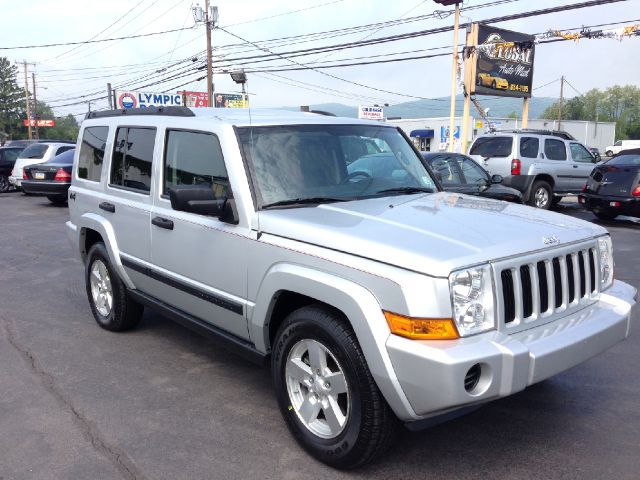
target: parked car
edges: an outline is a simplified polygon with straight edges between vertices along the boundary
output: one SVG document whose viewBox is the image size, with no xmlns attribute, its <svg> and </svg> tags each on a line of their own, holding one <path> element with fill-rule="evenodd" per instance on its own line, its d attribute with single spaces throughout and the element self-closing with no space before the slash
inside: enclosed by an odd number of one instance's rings
<svg viewBox="0 0 640 480">
<path fill-rule="evenodd" d="M 640 148 L 623 151 L 614 157 L 605 164 L 596 166 L 586 184 L 582 193 L 579 197 L 579 202 L 601 219 L 613 219 L 620 215 L 640 217 Z"/>
<path fill-rule="evenodd" d="M 13 168 L 17 158 L 24 148 L 25 147 L 18 147 L 6 146 L 4 147 L 0 147 L 0 193 L 5 193 L 11 188 L 11 184 L 9 182 L 9 177 Z"/>
<path fill-rule="evenodd" d="M 437 153 L 421 152 L 423 157 L 441 182 L 445 191 L 449 191 L 518 203 L 524 203 L 522 194 L 518 190 L 501 185 L 503 178 L 499 175 L 490 175 L 472 159 L 468 156 L 456 153 Z"/>
<path fill-rule="evenodd" d="M 528 204 L 537 208 L 548 209 L 568 194 L 578 194 L 592 170 L 596 160 L 586 147 L 565 132 L 522 129 L 524 130 L 503 130 L 481 135 L 476 138 L 470 148 L 469 155 L 491 174 L 498 174 L 504 178 L 503 185 L 519 190 Z"/>
<path fill-rule="evenodd" d="M 611 146 L 607 146 L 605 152 L 607 156 L 612 156 L 617 154 L 624 150 L 640 148 L 640 140 L 618 140 Z"/>
<path fill-rule="evenodd" d="M 477 85 L 488 87 L 495 89 L 508 89 L 509 85 L 508 81 L 506 79 L 493 75 L 490 73 L 479 73 L 477 76 Z"/>
<path fill-rule="evenodd" d="M 636 289 L 614 277 L 612 242 L 606 229 L 586 221 L 514 204 L 443 192 L 417 151 L 399 130 L 383 123 L 292 111 L 165 107 L 89 113 L 81 126 L 69 193 L 68 235 L 85 268 L 86 291 L 93 316 L 100 327 L 114 332 L 134 328 L 146 306 L 210 336 L 257 362 L 269 361 L 278 407 L 294 438 L 313 456 L 337 468 L 354 468 L 378 457 L 392 444 L 397 427 L 404 422 L 419 427 L 441 415 L 450 417 L 488 401 L 507 396 L 596 356 L 628 336 Z M 346 138 L 374 143 L 398 161 L 393 169 L 349 170 L 342 142 Z M 247 414 L 246 423 L 260 421 Z"/>
<path fill-rule="evenodd" d="M 21 187 L 23 176 L 23 168 L 28 165 L 43 163 L 53 158 L 57 155 L 71 149 L 75 148 L 75 142 L 55 141 L 56 142 L 44 141 L 40 141 L 29 144 L 20 154 L 15 163 L 8 181 L 17 188 Z"/>
<path fill-rule="evenodd" d="M 50 202 L 57 204 L 63 204 L 67 202 L 67 193 L 71 183 L 71 173 L 73 164 L 75 148 L 70 149 L 72 150 L 67 150 L 45 163 L 25 166 L 23 178 L 21 186 L 25 193 L 46 195 Z"/>
</svg>

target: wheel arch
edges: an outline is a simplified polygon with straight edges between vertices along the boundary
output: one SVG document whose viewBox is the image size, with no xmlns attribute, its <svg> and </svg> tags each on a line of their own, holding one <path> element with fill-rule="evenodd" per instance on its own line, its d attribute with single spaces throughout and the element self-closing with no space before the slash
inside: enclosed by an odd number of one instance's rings
<svg viewBox="0 0 640 480">
<path fill-rule="evenodd" d="M 249 321 L 250 336 L 257 349 L 264 352 L 270 352 L 272 342 L 279 326 L 289 313 L 303 306 L 313 304 L 321 304 L 331 309 L 346 320 L 354 332 L 372 375 L 385 398 L 397 416 L 405 421 L 417 418 L 406 397 L 397 379 L 386 348 L 386 341 L 391 333 L 380 306 L 373 293 L 363 286 L 338 276 L 297 265 L 283 263 L 275 265 L 269 270 L 261 283 Z"/>
</svg>

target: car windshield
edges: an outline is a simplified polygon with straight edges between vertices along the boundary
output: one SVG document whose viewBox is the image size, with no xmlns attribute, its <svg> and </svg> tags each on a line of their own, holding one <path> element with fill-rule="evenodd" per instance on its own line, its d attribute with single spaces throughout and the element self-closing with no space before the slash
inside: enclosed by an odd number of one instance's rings
<svg viewBox="0 0 640 480">
<path fill-rule="evenodd" d="M 477 138 L 469 153 L 471 155 L 478 155 L 484 157 L 505 157 L 511 155 L 513 143 L 513 138 L 510 136 L 489 136 L 485 137 L 481 137 Z"/>
<path fill-rule="evenodd" d="M 640 166 L 640 154 L 622 154 L 611 159 L 606 165 L 627 165 Z"/>
<path fill-rule="evenodd" d="M 354 200 L 373 197 L 437 191 L 436 184 L 409 143 L 395 128 L 383 126 L 355 125 L 305 125 L 238 128 L 238 135 L 252 180 L 258 208 L 263 208 Z"/>
<path fill-rule="evenodd" d="M 43 158 L 49 146 L 45 144 L 32 144 L 25 148 L 21 153 L 18 158 L 21 159 L 39 159 Z"/>
</svg>

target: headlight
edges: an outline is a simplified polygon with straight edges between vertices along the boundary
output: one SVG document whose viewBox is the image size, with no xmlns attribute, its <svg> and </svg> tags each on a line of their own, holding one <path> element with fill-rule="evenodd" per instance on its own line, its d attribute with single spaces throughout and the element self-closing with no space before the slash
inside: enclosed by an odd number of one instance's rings
<svg viewBox="0 0 640 480">
<path fill-rule="evenodd" d="M 611 286 L 613 279 L 614 264 L 613 260 L 612 243 L 610 236 L 606 236 L 598 239 L 599 262 L 600 268 L 600 292 Z"/>
<path fill-rule="evenodd" d="M 452 303 L 453 317 L 458 330 L 461 336 L 466 336 L 483 332 L 495 328 L 495 315 L 492 274 L 489 265 L 453 272 L 449 277 Z"/>
</svg>

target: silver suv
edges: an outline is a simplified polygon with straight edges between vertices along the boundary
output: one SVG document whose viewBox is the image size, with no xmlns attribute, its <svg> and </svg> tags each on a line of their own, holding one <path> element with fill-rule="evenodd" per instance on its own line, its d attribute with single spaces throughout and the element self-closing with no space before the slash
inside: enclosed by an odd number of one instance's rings
<svg viewBox="0 0 640 480">
<path fill-rule="evenodd" d="M 566 132 L 538 130 L 504 130 L 477 136 L 469 151 L 470 156 L 491 173 L 500 175 L 504 178 L 503 185 L 515 188 L 523 193 L 525 200 L 529 205 L 539 208 L 548 209 L 561 200 L 564 195 L 580 193 L 597 160 L 586 147 Z"/>
<path fill-rule="evenodd" d="M 69 194 L 68 236 L 85 264 L 86 291 L 94 318 L 103 329 L 119 332 L 136 326 L 145 306 L 216 339 L 224 345 L 258 362 L 269 361 L 280 412 L 296 440 L 317 459 L 339 468 L 352 468 L 373 459 L 392 443 L 397 426 L 405 422 L 422 427 L 438 416 L 462 413 L 485 402 L 512 394 L 580 363 L 627 338 L 636 290 L 614 278 L 611 240 L 605 229 L 587 222 L 516 204 L 444 192 L 402 131 L 381 123 L 304 113 L 175 108 L 96 112 L 89 114 L 81 126 Z M 352 165 L 361 156 L 387 158 L 390 153 L 398 161 L 363 172 Z"/>
</svg>

